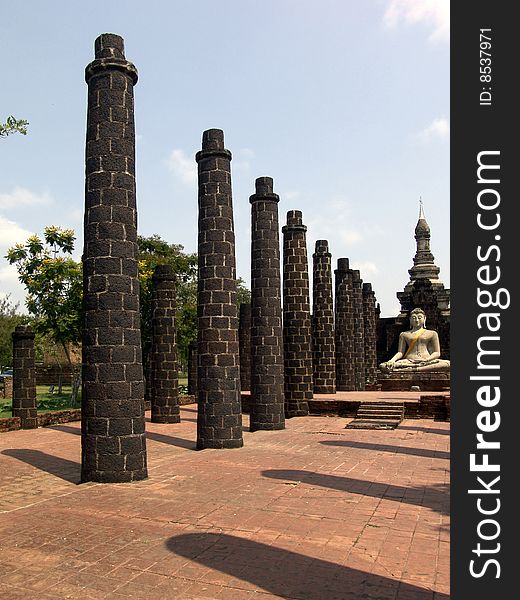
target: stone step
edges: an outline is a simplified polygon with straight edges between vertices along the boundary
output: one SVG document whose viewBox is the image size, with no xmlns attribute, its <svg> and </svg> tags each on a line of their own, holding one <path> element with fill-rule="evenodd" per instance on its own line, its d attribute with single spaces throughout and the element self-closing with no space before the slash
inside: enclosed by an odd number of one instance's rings
<svg viewBox="0 0 520 600">
<path fill-rule="evenodd" d="M 396 420 L 363 419 L 356 418 L 346 425 L 344 429 L 373 429 L 371 430 L 380 429 L 394 429 L 398 426 L 401 421 L 400 419 Z"/>
<path fill-rule="evenodd" d="M 361 421 L 370 421 L 385 422 L 389 423 L 389 428 L 393 428 L 396 426 L 391 426 L 390 423 L 395 422 L 400 423 L 404 417 L 404 402 L 362 402 L 360 405 L 356 415 L 356 420 Z M 371 427 L 374 428 L 382 428 L 380 427 Z"/>
<path fill-rule="evenodd" d="M 404 408 L 404 402 L 400 401 L 372 401 L 368 402 L 366 401 L 360 403 L 360 407 L 381 407 L 400 408 Z"/>
<path fill-rule="evenodd" d="M 363 410 L 369 412 L 395 412 L 399 413 L 404 411 L 404 407 L 392 406 L 378 406 L 374 407 L 369 405 L 365 405 L 361 404 L 358 410 Z"/>
<path fill-rule="evenodd" d="M 363 412 L 363 413 L 358 412 L 356 416 L 357 419 L 375 419 L 398 420 L 402 420 L 402 413 L 367 413 Z"/>
</svg>

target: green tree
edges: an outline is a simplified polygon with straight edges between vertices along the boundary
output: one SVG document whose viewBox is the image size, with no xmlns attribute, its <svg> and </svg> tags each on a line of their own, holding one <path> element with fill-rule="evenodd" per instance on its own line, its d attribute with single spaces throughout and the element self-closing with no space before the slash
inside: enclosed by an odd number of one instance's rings
<svg viewBox="0 0 520 600">
<path fill-rule="evenodd" d="M 5 123 L 0 123 L 0 137 L 6 137 L 14 133 L 19 133 L 23 135 L 27 135 L 27 129 L 28 121 L 21 119 L 17 119 L 11 115 L 7 119 Z"/>
<path fill-rule="evenodd" d="M 10 301 L 10 296 L 0 298 L 0 372 L 5 368 L 12 365 L 12 335 L 16 326 L 28 322 L 27 315 L 22 315 L 17 312 L 19 307 L 18 303 L 15 304 Z"/>
<path fill-rule="evenodd" d="M 71 257 L 74 247 L 74 230 L 50 226 L 44 229 L 43 239 L 36 235 L 30 236 L 28 240 L 9 249 L 6 256 L 9 263 L 16 265 L 20 281 L 25 285 L 27 292 L 26 304 L 28 311 L 34 318 L 33 326 L 36 332 L 51 339 L 63 349 L 73 373 L 72 403 L 76 401 L 80 380 L 80 370 L 78 365 L 72 361 L 70 344 L 80 344 L 82 331 L 81 315 L 82 289 L 82 265 Z"/>
<path fill-rule="evenodd" d="M 27 292 L 26 304 L 30 314 L 35 317 L 34 326 L 37 333 L 63 347 L 70 365 L 75 370 L 68 344 L 77 344 L 81 341 L 82 317 L 82 265 L 71 258 L 75 238 L 73 230 L 52 226 L 44 228 L 44 240 L 32 235 L 24 244 L 19 244 L 9 249 L 6 257 L 10 263 L 16 265 L 20 281 L 25 285 Z M 146 237 L 138 236 L 138 257 L 140 288 L 141 330 L 144 363 L 151 336 L 151 291 L 153 271 L 158 264 L 170 264 L 176 276 L 177 306 L 177 345 L 181 368 L 186 369 L 189 342 L 197 338 L 197 253 L 185 253 L 182 245 L 170 244 L 157 235 Z M 237 304 L 250 301 L 250 293 L 240 278 L 237 282 Z M 77 392 L 79 371 L 75 379 Z"/>
<path fill-rule="evenodd" d="M 151 340 L 151 282 L 154 269 L 159 264 L 170 264 L 177 277 L 176 288 L 177 304 L 176 327 L 178 356 L 183 370 L 187 369 L 188 348 L 190 341 L 197 339 L 197 274 L 198 258 L 196 253 L 185 253 L 182 245 L 170 244 L 156 234 L 149 237 L 138 237 L 141 317 L 141 327 L 143 346 L 145 354 Z M 245 286 L 243 281 L 240 277 L 237 281 L 237 305 L 243 302 L 249 303 L 251 299 L 251 293 Z"/>
<path fill-rule="evenodd" d="M 185 369 L 187 364 L 187 355 L 189 342 L 196 338 L 197 324 L 197 255 L 193 253 L 185 253 L 182 245 L 168 243 L 159 236 L 155 234 L 149 237 L 138 236 L 138 244 L 141 320 L 141 331 L 143 343 L 143 350 L 146 355 L 152 333 L 151 323 L 152 319 L 151 300 L 152 277 L 155 267 L 160 264 L 170 264 L 176 276 L 177 314 L 176 319 L 177 347 L 181 368 Z"/>
<path fill-rule="evenodd" d="M 238 308 L 242 303 L 251 303 L 251 292 L 245 285 L 245 281 L 241 278 L 237 278 L 237 304 Z"/>
</svg>

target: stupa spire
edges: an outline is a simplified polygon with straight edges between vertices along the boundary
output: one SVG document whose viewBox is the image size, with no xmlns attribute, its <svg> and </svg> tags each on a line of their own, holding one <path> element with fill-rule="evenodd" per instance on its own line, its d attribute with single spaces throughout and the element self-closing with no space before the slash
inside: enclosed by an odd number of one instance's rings
<svg viewBox="0 0 520 600">
<path fill-rule="evenodd" d="M 415 236 L 417 247 L 415 256 L 413 261 L 414 265 L 409 271 L 411 282 L 419 278 L 426 278 L 434 281 L 438 280 L 440 269 L 434 264 L 434 257 L 430 250 L 430 228 L 425 218 L 422 197 L 420 203 L 419 219 L 415 228 Z"/>
<path fill-rule="evenodd" d="M 420 219 L 426 220 L 425 218 L 423 205 L 422 198 L 420 195 L 419 201 L 420 205 L 419 216 L 419 220 L 422 220 Z"/>
<path fill-rule="evenodd" d="M 442 310 L 448 310 L 449 304 L 449 290 L 445 290 L 444 286 L 439 278 L 440 268 L 435 264 L 433 255 L 430 249 L 430 240 L 431 236 L 430 227 L 426 220 L 422 198 L 420 196 L 419 203 L 419 217 L 414 231 L 416 243 L 416 251 L 413 261 L 413 267 L 409 269 L 410 279 L 406 285 L 403 292 L 398 292 L 397 296 L 401 304 L 403 315 L 408 309 L 408 300 L 410 300 L 414 287 L 418 280 L 422 280 L 421 286 L 425 284 L 425 280 L 429 281 L 436 294 L 439 307 Z"/>
</svg>

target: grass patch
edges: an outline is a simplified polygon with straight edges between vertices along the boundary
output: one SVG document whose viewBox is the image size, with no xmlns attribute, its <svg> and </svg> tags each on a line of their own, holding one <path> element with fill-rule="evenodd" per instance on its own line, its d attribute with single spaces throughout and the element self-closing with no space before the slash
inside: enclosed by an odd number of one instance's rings
<svg viewBox="0 0 520 600">
<path fill-rule="evenodd" d="M 40 385 L 36 387 L 36 399 L 38 412 L 49 412 L 61 410 L 77 409 L 81 407 L 81 388 L 78 393 L 77 404 L 73 406 L 70 402 L 71 386 L 62 386 L 62 390 L 59 394 L 57 385 L 51 393 L 49 386 L 44 386 Z M 0 418 L 10 418 L 12 415 L 12 403 L 10 399 L 0 400 Z M 188 377 L 184 374 L 179 375 L 179 390 L 180 394 L 187 394 Z"/>
<path fill-rule="evenodd" d="M 78 399 L 77 404 L 73 406 L 70 402 L 71 386 L 63 386 L 61 393 L 57 392 L 57 387 L 54 388 L 55 392 L 51 392 L 49 386 L 36 386 L 36 400 L 38 412 L 49 412 L 61 410 L 76 409 L 81 407 L 81 390 L 78 394 Z M 0 418 L 8 418 L 12 416 L 12 403 L 11 399 L 6 399 L 2 401 L 0 399 Z"/>
</svg>

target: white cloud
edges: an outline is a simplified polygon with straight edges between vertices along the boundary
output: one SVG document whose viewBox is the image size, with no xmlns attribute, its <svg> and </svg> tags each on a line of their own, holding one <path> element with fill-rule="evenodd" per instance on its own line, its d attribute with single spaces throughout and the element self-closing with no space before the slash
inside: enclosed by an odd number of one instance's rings
<svg viewBox="0 0 520 600">
<path fill-rule="evenodd" d="M 301 195 L 302 194 L 298 191 L 288 191 L 280 194 L 281 198 L 288 201 L 292 201 L 298 199 Z"/>
<path fill-rule="evenodd" d="M 328 239 L 332 254 L 350 252 L 352 246 L 358 246 L 375 236 L 381 235 L 381 229 L 378 225 L 361 223 L 356 227 L 351 226 L 354 221 L 352 205 L 350 201 L 338 196 L 322 204 L 320 212 L 309 212 L 306 220 L 304 214 L 304 222 L 308 227 L 308 239 Z M 335 214 L 335 219 L 330 219 L 330 213 Z"/>
<path fill-rule="evenodd" d="M 331 201 L 331 208 L 334 212 L 334 213 L 342 218 L 344 218 L 351 215 L 352 211 L 352 207 L 350 202 L 344 198 L 338 197 L 334 197 Z"/>
<path fill-rule="evenodd" d="M 14 284 L 18 282 L 18 275 L 15 265 L 5 264 L 0 267 L 0 282 L 3 287 L 9 287 Z M 10 293 L 1 291 L 0 295 L 6 296 Z"/>
<path fill-rule="evenodd" d="M 188 157 L 182 149 L 173 149 L 167 161 L 168 167 L 181 182 L 188 185 L 194 185 L 197 181 L 197 166 L 194 157 Z"/>
<path fill-rule="evenodd" d="M 33 233 L 25 229 L 14 222 L 7 219 L 0 215 L 0 249 L 4 255 L 4 250 L 16 244 L 25 242 L 29 236 L 33 234 Z"/>
<path fill-rule="evenodd" d="M 8 209 L 29 206 L 47 205 L 53 203 L 48 193 L 39 194 L 32 192 L 25 188 L 17 187 L 10 193 L 0 193 L 0 209 Z"/>
<path fill-rule="evenodd" d="M 361 275 L 362 279 L 367 275 L 371 275 L 379 273 L 379 269 L 375 263 L 370 261 L 360 262 L 353 261 L 351 267 L 356 270 L 359 270 Z"/>
<path fill-rule="evenodd" d="M 252 158 L 256 157 L 255 156 L 255 151 L 249 148 L 241 148 L 239 152 L 245 157 Z"/>
<path fill-rule="evenodd" d="M 189 156 L 181 149 L 173 149 L 166 162 L 169 169 L 183 184 L 192 186 L 197 184 L 197 165 L 194 156 Z M 251 165 L 251 161 L 255 156 L 254 151 L 248 148 L 243 148 L 233 153 L 232 167 L 233 171 L 246 172 L 250 170 Z"/>
<path fill-rule="evenodd" d="M 18 274 L 15 266 L 7 264 L 7 262 L 1 261 L 0 264 L 0 298 L 4 298 L 9 297 L 9 301 L 13 304 L 18 304 L 17 312 L 22 313 L 27 313 L 25 306 L 26 293 L 25 288 L 18 280 Z"/>
<path fill-rule="evenodd" d="M 74 209 L 69 212 L 68 215 L 69 220 L 74 223 L 82 223 L 83 221 L 84 214 L 84 210 L 79 208 L 78 209 Z"/>
<path fill-rule="evenodd" d="M 254 151 L 248 148 L 243 148 L 233 153 L 232 168 L 233 170 L 242 172 L 249 171 L 251 165 L 251 161 L 255 156 Z"/>
<path fill-rule="evenodd" d="M 449 122 L 445 117 L 435 119 L 417 135 L 417 139 L 421 142 L 426 144 L 437 141 L 448 141 L 450 134 L 450 127 Z"/>
<path fill-rule="evenodd" d="M 432 41 L 448 41 L 450 32 L 450 4 L 449 0 L 390 0 L 384 15 L 384 24 L 389 28 L 395 28 L 403 22 L 407 25 L 424 24 L 433 30 L 429 38 Z"/>
<path fill-rule="evenodd" d="M 364 240 L 364 237 L 360 231 L 351 229 L 351 230 L 340 231 L 340 239 L 344 242 L 350 246 L 358 243 Z"/>
</svg>

